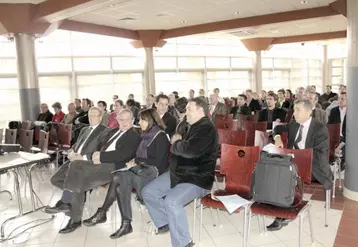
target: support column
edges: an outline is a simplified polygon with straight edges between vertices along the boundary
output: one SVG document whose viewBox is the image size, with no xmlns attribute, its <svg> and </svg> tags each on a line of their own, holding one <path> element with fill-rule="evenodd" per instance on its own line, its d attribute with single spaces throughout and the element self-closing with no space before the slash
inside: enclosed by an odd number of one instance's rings
<svg viewBox="0 0 358 247">
<path fill-rule="evenodd" d="M 261 51 L 255 51 L 254 66 L 253 74 L 254 86 L 254 91 L 257 91 L 255 92 L 260 93 L 262 89 L 262 60 Z"/>
<path fill-rule="evenodd" d="M 328 70 L 328 47 L 327 45 L 323 45 L 323 51 L 322 68 L 322 93 L 326 92 L 325 91 L 326 86 L 331 84 L 329 79 Z"/>
<path fill-rule="evenodd" d="M 15 34 L 15 38 L 17 57 L 17 66 L 19 86 L 19 93 L 20 99 L 22 120 L 36 120 L 38 115 L 40 112 L 40 98 L 38 78 L 36 61 L 35 48 L 35 37 L 30 34 L 26 34 L 21 33 Z"/>
<path fill-rule="evenodd" d="M 153 48 L 151 47 L 146 47 L 144 48 L 145 52 L 145 67 L 144 74 L 145 84 L 145 88 L 146 94 L 151 94 L 155 95 L 156 93 L 155 76 L 154 59 L 153 52 Z"/>
<path fill-rule="evenodd" d="M 358 46 L 357 42 L 358 38 L 358 17 L 356 14 L 358 11 L 358 0 L 347 0 L 347 20 L 348 24 L 347 33 L 348 56 L 347 57 L 347 72 L 348 78 L 347 82 L 348 102 L 346 122 L 347 127 L 346 130 L 346 165 L 344 185 L 344 196 L 352 200 L 358 201 L 358 166 L 356 145 L 357 147 L 358 133 L 357 125 L 358 119 L 358 114 L 355 109 L 356 101 L 354 95 L 358 95 Z"/>
</svg>

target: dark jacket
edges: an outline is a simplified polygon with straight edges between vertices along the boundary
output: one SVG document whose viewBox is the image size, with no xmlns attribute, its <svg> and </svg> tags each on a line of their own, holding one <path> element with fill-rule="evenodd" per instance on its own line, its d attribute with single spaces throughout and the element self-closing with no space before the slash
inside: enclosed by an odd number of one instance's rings
<svg viewBox="0 0 358 247">
<path fill-rule="evenodd" d="M 74 118 L 73 122 L 75 125 L 75 121 L 78 119 L 79 122 L 85 124 L 89 124 L 89 122 L 88 115 L 89 111 L 82 111 L 76 116 L 78 117 Z"/>
<path fill-rule="evenodd" d="M 271 123 L 268 122 L 267 125 L 267 129 L 272 129 L 272 122 L 276 121 L 278 119 L 280 119 L 280 122 L 285 122 L 286 115 L 286 111 L 280 108 L 274 108 L 273 110 L 272 117 L 272 121 Z M 264 109 L 259 112 L 258 121 L 259 122 L 261 122 L 268 121 L 268 113 L 268 109 Z"/>
<path fill-rule="evenodd" d="M 106 145 L 110 138 L 120 129 L 116 128 L 117 129 L 111 129 L 101 143 L 97 148 L 97 151 L 101 151 L 100 158 L 101 163 L 115 163 L 115 169 L 120 169 L 125 167 L 126 163 L 132 160 L 136 156 L 136 151 L 140 143 L 141 139 L 138 133 L 132 128 L 128 130 L 120 137 L 116 143 L 115 151 L 106 151 Z"/>
<path fill-rule="evenodd" d="M 326 102 L 330 99 L 336 97 L 337 95 L 336 93 L 330 92 L 330 94 L 325 93 L 322 95 L 321 96 L 319 99 L 319 102 L 322 103 Z"/>
<path fill-rule="evenodd" d="M 233 114 L 235 120 L 236 118 L 237 120 L 237 116 L 240 114 L 245 115 L 251 115 L 252 113 L 251 108 L 249 108 L 245 103 L 243 106 L 239 108 L 238 106 L 233 107 L 231 110 L 230 114 Z"/>
<path fill-rule="evenodd" d="M 333 185 L 333 176 L 330 167 L 328 158 L 329 140 L 329 135 L 327 126 L 313 119 L 312 119 L 307 135 L 305 146 L 305 148 L 312 148 L 313 150 L 312 173 L 317 180 L 323 185 L 326 190 L 331 189 Z M 280 134 L 283 132 L 288 132 L 288 141 L 287 148 L 292 150 L 299 128 L 299 124 L 293 120 L 292 122 L 286 125 L 280 125 L 275 127 L 274 134 Z"/>
<path fill-rule="evenodd" d="M 284 109 L 289 109 L 291 104 L 291 102 L 287 100 L 285 100 L 282 105 L 281 108 Z"/>
<path fill-rule="evenodd" d="M 336 124 L 341 123 L 340 108 L 339 106 L 332 108 L 328 119 L 328 124 Z"/>
<path fill-rule="evenodd" d="M 171 157 L 170 173 L 171 181 L 171 188 L 172 188 L 181 183 L 190 183 L 205 189 L 210 190 L 212 187 L 214 180 L 214 174 L 218 152 L 218 133 L 213 123 L 206 117 L 204 117 L 189 128 L 188 132 L 184 135 L 182 140 L 178 140 L 172 144 L 171 149 L 172 156 Z"/>
<path fill-rule="evenodd" d="M 143 163 L 157 167 L 159 174 L 160 175 L 167 171 L 168 170 L 169 158 L 169 141 L 165 132 L 160 132 L 155 138 L 152 142 L 147 148 L 147 158 L 136 158 L 135 160 L 137 165 L 143 162 Z"/>
<path fill-rule="evenodd" d="M 229 112 L 225 104 L 218 102 L 216 105 L 214 110 L 211 116 L 211 120 L 215 123 L 216 114 L 217 115 L 227 115 Z"/>
<path fill-rule="evenodd" d="M 257 112 L 255 111 L 261 110 L 261 106 L 258 100 L 252 99 L 249 105 L 248 106 L 250 107 L 251 111 Z"/>
<path fill-rule="evenodd" d="M 165 130 L 165 131 L 171 138 L 174 135 L 177 124 L 177 119 L 170 114 L 171 113 L 166 112 L 163 116 L 162 119 L 166 127 Z"/>
<path fill-rule="evenodd" d="M 43 121 L 47 123 L 52 121 L 53 115 L 50 111 L 47 111 L 47 112 L 39 114 L 38 119 L 37 117 L 37 121 Z"/>
</svg>

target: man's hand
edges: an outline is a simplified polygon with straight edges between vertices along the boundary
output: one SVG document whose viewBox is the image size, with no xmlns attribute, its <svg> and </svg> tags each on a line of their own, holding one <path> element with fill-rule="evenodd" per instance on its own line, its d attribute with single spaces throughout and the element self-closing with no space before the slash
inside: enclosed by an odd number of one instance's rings
<svg viewBox="0 0 358 247">
<path fill-rule="evenodd" d="M 129 161 L 131 162 L 127 162 L 126 165 L 127 168 L 131 168 L 137 166 L 137 164 L 133 161 Z"/>
<path fill-rule="evenodd" d="M 173 136 L 171 140 L 171 144 L 172 144 L 178 140 L 182 140 L 182 136 L 178 134 L 177 134 L 173 135 Z"/>
<path fill-rule="evenodd" d="M 92 156 L 92 160 L 94 164 L 100 164 L 101 163 L 100 160 L 100 152 L 94 152 Z"/>
<path fill-rule="evenodd" d="M 68 157 L 70 161 L 81 160 L 83 159 L 82 155 L 74 152 L 73 151 L 69 153 L 68 156 Z"/>
<path fill-rule="evenodd" d="M 280 119 L 276 119 L 275 123 L 276 122 L 281 122 L 281 120 Z"/>
<path fill-rule="evenodd" d="M 275 146 L 279 148 L 283 148 L 283 143 L 281 137 L 282 136 L 277 135 L 274 137 L 275 145 Z"/>
</svg>

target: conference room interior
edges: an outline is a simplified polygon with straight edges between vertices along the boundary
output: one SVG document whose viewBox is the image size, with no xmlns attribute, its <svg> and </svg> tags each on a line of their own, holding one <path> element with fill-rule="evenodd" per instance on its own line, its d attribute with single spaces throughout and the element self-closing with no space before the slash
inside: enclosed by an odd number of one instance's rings
<svg viewBox="0 0 358 247">
<path fill-rule="evenodd" d="M 177 90 L 179 97 L 189 98 L 189 91 L 193 89 L 196 97 L 202 89 L 209 98 L 216 88 L 220 89 L 219 96 L 232 104 L 239 95 L 250 89 L 260 96 L 261 90 L 276 92 L 281 89 L 290 89 L 293 93 L 300 87 L 315 86 L 317 94 L 325 94 L 327 85 L 337 94 L 342 85 L 347 86 L 347 95 L 355 94 L 350 70 L 357 62 L 348 52 L 356 52 L 352 25 L 358 22 L 352 13 L 358 6 L 353 0 L 254 0 L 249 3 L 241 0 L 171 1 L 156 0 L 143 2 L 138 0 L 76 0 L 60 2 L 55 0 L 34 0 L 14 1 L 0 1 L 0 128 L 5 139 L 5 131 L 12 121 L 37 120 L 23 118 L 34 104 L 34 99 L 23 97 L 23 89 L 38 88 L 39 96 L 35 103 L 47 104 L 53 114 L 52 104 L 59 102 L 64 113 L 68 114 L 67 105 L 77 99 L 90 99 L 96 107 L 98 101 L 106 101 L 108 113 L 115 94 L 125 103 L 131 93 L 144 108 L 148 94 L 170 93 Z M 0 165 L 0 224 L 4 224 L 5 235 L 0 237 L 0 247 L 19 246 L 44 247 L 79 246 L 88 247 L 101 245 L 106 247 L 157 246 L 171 246 L 170 234 L 156 235 L 151 219 L 145 206 L 132 197 L 133 219 L 133 233 L 117 240 L 111 240 L 108 236 L 118 229 L 122 221 L 116 203 L 110 208 L 106 223 L 90 228 L 84 226 L 70 234 L 61 235 L 57 232 L 67 224 L 67 217 L 63 214 L 58 214 L 53 217 L 39 210 L 7 222 L 6 220 L 19 214 L 19 196 L 22 200 L 22 212 L 30 211 L 34 208 L 33 201 L 37 204 L 54 205 L 61 196 L 61 191 L 51 185 L 50 179 L 58 166 L 60 155 L 50 162 L 45 158 L 29 173 L 30 164 L 22 167 L 2 170 Z M 301 246 L 332 247 L 344 247 L 357 246 L 357 221 L 358 197 L 349 198 L 343 193 L 346 189 L 345 172 L 341 171 L 327 199 L 327 193 L 322 186 L 304 184 L 304 199 L 309 202 L 314 236 L 311 240 L 308 215 L 304 216 L 301 235 L 302 241 Z M 202 226 L 199 239 L 200 223 L 199 202 L 192 202 L 186 206 L 188 222 L 195 246 L 210 247 L 242 247 L 245 241 L 244 210 L 230 215 L 225 209 L 211 212 L 208 207 L 204 208 Z M 290 247 L 299 246 L 300 216 L 279 231 L 270 232 L 263 229 L 272 223 L 275 218 L 266 216 L 264 221 L 256 215 L 251 216 L 247 247 Z M 87 194 L 83 220 L 92 216 L 104 201 L 109 186 L 101 186 Z M 225 188 L 225 176 L 216 173 L 219 182 L 213 184 L 213 190 Z M 19 57 L 35 63 L 27 67 L 19 61 Z M 33 44 L 34 58 L 27 57 L 31 52 L 25 51 Z M 19 177 L 19 191 L 16 186 L 15 172 Z M 29 152 L 34 153 L 40 151 L 33 148 Z M 348 96 L 348 104 L 354 101 Z M 34 195 L 31 189 L 30 181 L 33 185 Z M 5 189 L 12 194 L 2 193 Z"/>
</svg>

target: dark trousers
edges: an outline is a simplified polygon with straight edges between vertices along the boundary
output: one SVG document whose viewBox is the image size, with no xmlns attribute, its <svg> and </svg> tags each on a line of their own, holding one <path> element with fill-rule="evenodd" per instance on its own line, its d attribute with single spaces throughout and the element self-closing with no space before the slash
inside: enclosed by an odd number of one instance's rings
<svg viewBox="0 0 358 247">
<path fill-rule="evenodd" d="M 51 183 L 62 190 L 66 190 L 72 193 L 71 203 L 72 209 L 68 216 L 76 222 L 81 220 L 84 206 L 85 192 L 107 183 L 111 181 L 111 172 L 116 169 L 114 164 L 95 164 L 91 161 L 84 161 L 80 160 L 78 161 L 68 162 L 61 166 L 51 179 Z"/>
<path fill-rule="evenodd" d="M 141 199 L 141 191 L 143 187 L 158 176 L 158 170 L 153 166 L 148 166 L 144 169 L 138 174 L 128 170 L 128 171 L 119 172 L 114 175 L 111 181 L 106 197 L 105 201 L 101 209 L 107 211 L 116 199 L 121 213 L 122 220 L 132 220 L 131 197 L 132 190 L 135 189 L 139 198 Z"/>
</svg>

